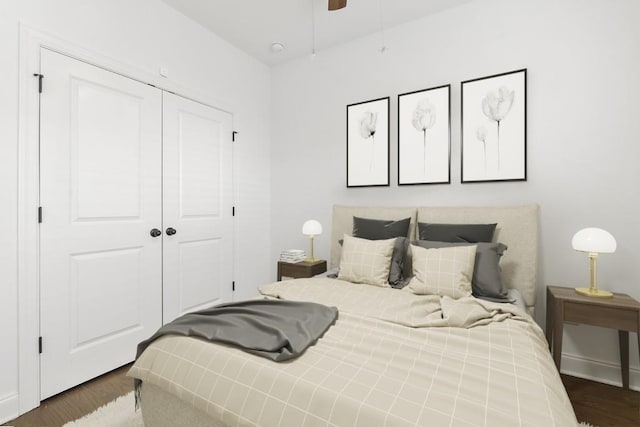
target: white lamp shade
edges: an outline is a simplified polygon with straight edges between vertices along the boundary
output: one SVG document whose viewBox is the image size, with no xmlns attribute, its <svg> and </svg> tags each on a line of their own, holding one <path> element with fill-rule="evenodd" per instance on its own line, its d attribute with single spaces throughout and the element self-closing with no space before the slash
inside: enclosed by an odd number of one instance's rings
<svg viewBox="0 0 640 427">
<path fill-rule="evenodd" d="M 316 220 L 307 220 L 303 225 L 302 230 L 302 234 L 309 236 L 314 236 L 322 234 L 322 227 L 320 223 Z"/>
<path fill-rule="evenodd" d="M 579 231 L 573 236 L 572 241 L 573 250 L 596 253 L 611 253 L 615 252 L 617 245 L 615 238 L 608 232 L 602 229 L 593 227 L 589 228 L 586 228 Z"/>
</svg>

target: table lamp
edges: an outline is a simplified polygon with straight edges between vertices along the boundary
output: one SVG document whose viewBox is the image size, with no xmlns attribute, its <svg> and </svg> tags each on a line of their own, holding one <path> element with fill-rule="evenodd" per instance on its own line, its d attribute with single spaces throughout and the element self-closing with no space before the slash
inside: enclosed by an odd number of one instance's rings
<svg viewBox="0 0 640 427">
<path fill-rule="evenodd" d="M 615 252 L 617 244 L 615 238 L 608 232 L 602 229 L 590 227 L 580 230 L 573 236 L 572 241 L 573 249 L 588 253 L 590 269 L 590 288 L 575 288 L 576 292 L 579 294 L 591 297 L 609 298 L 614 295 L 608 291 L 598 290 L 596 282 L 596 261 L 599 253 L 611 253 Z"/>
<path fill-rule="evenodd" d="M 302 234 L 309 236 L 310 240 L 311 250 L 310 257 L 305 260 L 309 262 L 313 262 L 317 261 L 314 256 L 314 237 L 318 235 L 322 234 L 322 227 L 320 223 L 316 220 L 307 220 L 303 225 L 302 230 Z"/>
</svg>

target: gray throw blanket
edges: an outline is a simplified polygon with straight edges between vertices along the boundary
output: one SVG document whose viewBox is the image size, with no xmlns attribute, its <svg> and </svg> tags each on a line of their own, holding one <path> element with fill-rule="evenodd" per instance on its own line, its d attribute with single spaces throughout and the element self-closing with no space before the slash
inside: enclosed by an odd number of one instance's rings
<svg viewBox="0 0 640 427">
<path fill-rule="evenodd" d="M 232 345 L 247 352 L 279 362 L 289 360 L 298 357 L 311 345 L 316 342 L 335 321 L 338 315 L 337 308 L 309 302 L 278 300 L 250 300 L 241 302 L 224 304 L 192 313 L 186 314 L 163 326 L 150 338 L 138 344 L 136 360 L 154 340 L 165 335 L 174 335 L 191 336 L 210 341 Z M 135 379 L 136 405 L 138 402 L 140 380 Z"/>
</svg>

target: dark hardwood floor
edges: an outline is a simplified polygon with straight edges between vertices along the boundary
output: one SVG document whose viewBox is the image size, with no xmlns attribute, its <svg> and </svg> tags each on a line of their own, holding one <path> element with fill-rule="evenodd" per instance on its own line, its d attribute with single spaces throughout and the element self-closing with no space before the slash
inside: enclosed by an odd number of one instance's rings
<svg viewBox="0 0 640 427">
<path fill-rule="evenodd" d="M 133 390 L 133 379 L 125 375 L 131 365 L 126 365 L 102 376 L 57 395 L 43 401 L 39 407 L 5 424 L 16 427 L 58 427 L 92 412 L 112 400 Z"/>
<path fill-rule="evenodd" d="M 561 375 L 564 384 L 572 403 L 574 410 L 579 421 L 584 421 L 599 427 L 640 427 L 640 392 L 625 389 L 588 380 L 565 375 Z"/>
<path fill-rule="evenodd" d="M 116 398 L 133 390 L 133 380 L 125 375 L 130 365 L 127 365 L 102 376 L 42 402 L 41 406 L 6 424 L 17 427 L 56 427 L 85 415 Z M 587 422 L 599 427 L 640 427 L 640 392 L 638 392 L 574 377 L 562 375 L 562 379 L 573 405 L 578 420 Z"/>
</svg>

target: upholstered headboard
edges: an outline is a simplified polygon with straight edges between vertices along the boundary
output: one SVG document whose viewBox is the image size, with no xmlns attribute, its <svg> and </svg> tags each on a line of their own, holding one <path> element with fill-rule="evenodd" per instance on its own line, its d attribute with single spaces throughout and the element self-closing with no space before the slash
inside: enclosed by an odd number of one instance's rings
<svg viewBox="0 0 640 427">
<path fill-rule="evenodd" d="M 333 209 L 330 268 L 339 267 L 341 248 L 338 241 L 345 234 L 351 235 L 353 216 L 370 218 L 396 220 L 411 217 L 411 224 L 408 238 L 417 239 L 417 222 L 444 223 L 497 223 L 494 241 L 503 243 L 509 247 L 501 259 L 503 281 L 507 287 L 517 289 L 521 292 L 528 310 L 534 313 L 537 279 L 538 245 L 538 230 L 539 208 L 537 204 L 497 207 L 368 207 L 335 205 Z"/>
</svg>

